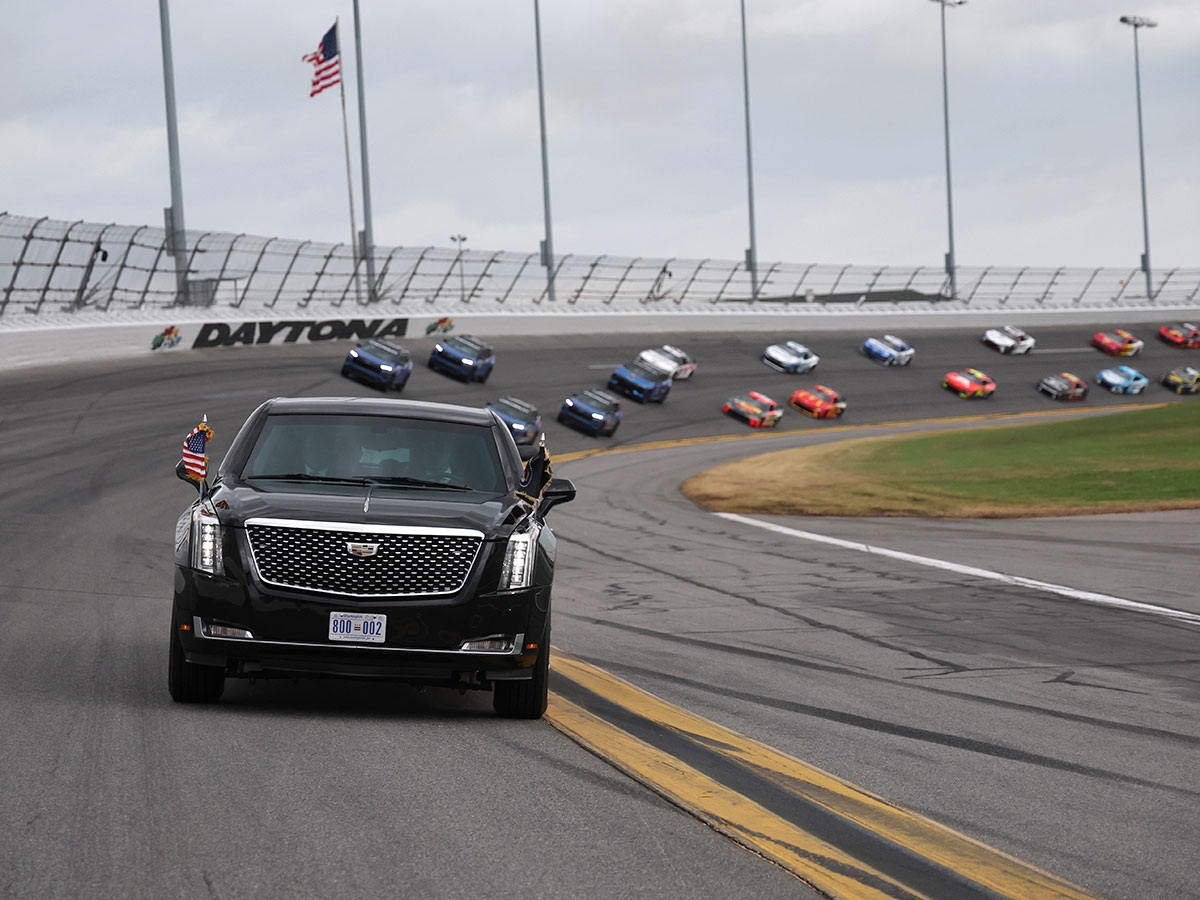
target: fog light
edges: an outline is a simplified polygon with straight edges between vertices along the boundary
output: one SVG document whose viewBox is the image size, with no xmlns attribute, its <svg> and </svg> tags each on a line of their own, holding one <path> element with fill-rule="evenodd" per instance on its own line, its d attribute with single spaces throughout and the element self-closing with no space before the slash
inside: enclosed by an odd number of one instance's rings
<svg viewBox="0 0 1200 900">
<path fill-rule="evenodd" d="M 512 651 L 514 643 L 510 637 L 498 635 L 479 639 L 470 640 L 463 642 L 460 649 L 464 651 L 492 653 L 507 653 Z"/>
<path fill-rule="evenodd" d="M 254 636 L 251 631 L 245 629 L 223 625 L 211 624 L 207 624 L 205 632 L 208 637 L 237 639 L 253 640 Z"/>
</svg>

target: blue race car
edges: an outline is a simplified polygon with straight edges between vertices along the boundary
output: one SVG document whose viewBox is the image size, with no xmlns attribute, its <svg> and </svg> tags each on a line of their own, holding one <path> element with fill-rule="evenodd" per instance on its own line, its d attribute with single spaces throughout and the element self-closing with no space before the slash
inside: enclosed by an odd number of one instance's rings
<svg viewBox="0 0 1200 900">
<path fill-rule="evenodd" d="M 493 349 L 482 341 L 470 335 L 462 335 L 447 338 L 435 344 L 427 364 L 433 370 L 469 381 L 486 382 L 495 364 Z"/>
<path fill-rule="evenodd" d="M 559 422 L 596 436 L 614 434 L 621 421 L 621 403 L 613 396 L 602 390 L 586 390 L 565 399 L 557 417 Z"/>
<path fill-rule="evenodd" d="M 1096 383 L 1114 393 L 1125 394 L 1140 394 L 1145 390 L 1148 384 L 1148 378 L 1128 365 L 1120 365 L 1114 368 L 1105 369 L 1099 372 L 1096 378 Z"/>
<path fill-rule="evenodd" d="M 865 340 L 860 351 L 869 358 L 882 364 L 905 366 L 909 364 L 915 355 L 915 349 L 908 343 L 893 335 L 886 334 L 879 338 L 872 337 Z"/>
<path fill-rule="evenodd" d="M 342 365 L 341 374 L 381 388 L 385 391 L 401 391 L 411 375 L 413 366 L 410 354 L 404 348 L 375 339 L 369 339 L 349 351 Z"/>
<path fill-rule="evenodd" d="M 492 410 L 509 428 L 516 444 L 533 444 L 541 431 L 542 423 L 538 410 L 533 405 L 513 396 L 503 396 L 496 401 L 486 404 L 486 408 Z"/>
<path fill-rule="evenodd" d="M 673 382 L 671 373 L 653 366 L 643 361 L 636 361 L 617 368 L 612 374 L 607 384 L 609 389 L 625 395 L 640 403 L 665 401 Z"/>
</svg>

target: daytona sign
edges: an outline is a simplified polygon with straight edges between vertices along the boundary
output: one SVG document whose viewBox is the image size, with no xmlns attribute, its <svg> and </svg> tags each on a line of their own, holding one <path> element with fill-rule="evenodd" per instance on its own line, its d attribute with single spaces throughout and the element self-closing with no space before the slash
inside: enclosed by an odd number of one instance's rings
<svg viewBox="0 0 1200 900">
<path fill-rule="evenodd" d="M 288 321 L 273 322 L 268 321 L 237 323 L 207 323 L 201 326 L 191 349 L 224 346 L 281 343 L 297 343 L 303 335 L 309 342 L 394 337 L 403 337 L 407 332 L 408 318 L 362 320 Z"/>
</svg>

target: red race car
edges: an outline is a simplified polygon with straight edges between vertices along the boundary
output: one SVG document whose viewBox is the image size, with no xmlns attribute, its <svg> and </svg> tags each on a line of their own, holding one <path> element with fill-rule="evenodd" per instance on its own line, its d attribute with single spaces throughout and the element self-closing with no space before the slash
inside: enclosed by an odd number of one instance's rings
<svg viewBox="0 0 1200 900">
<path fill-rule="evenodd" d="M 975 397 L 986 398 L 991 397 L 996 388 L 996 383 L 991 377 L 977 369 L 969 368 L 947 373 L 943 381 L 942 386 L 957 393 L 963 399 Z"/>
<path fill-rule="evenodd" d="M 1161 326 L 1159 336 L 1162 341 L 1177 347 L 1192 349 L 1200 348 L 1200 327 L 1190 323 L 1175 323 Z"/>
<path fill-rule="evenodd" d="M 801 412 L 814 418 L 836 418 L 841 416 L 845 410 L 846 404 L 840 394 L 828 387 L 819 384 L 810 389 L 799 389 L 793 392 L 789 401 L 791 406 Z"/>
<path fill-rule="evenodd" d="M 1097 332 L 1091 340 L 1091 345 L 1112 356 L 1134 356 L 1144 347 L 1144 342 L 1123 328 L 1106 332 Z"/>
<path fill-rule="evenodd" d="M 733 397 L 726 401 L 723 407 L 723 412 L 746 420 L 751 427 L 760 428 L 773 427 L 782 415 L 783 411 L 774 400 L 758 392 L 751 391 L 745 394 Z"/>
</svg>

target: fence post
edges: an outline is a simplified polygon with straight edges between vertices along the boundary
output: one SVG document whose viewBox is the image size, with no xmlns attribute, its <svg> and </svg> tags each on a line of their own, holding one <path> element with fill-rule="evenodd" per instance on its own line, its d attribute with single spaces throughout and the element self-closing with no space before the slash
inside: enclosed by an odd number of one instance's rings
<svg viewBox="0 0 1200 900">
<path fill-rule="evenodd" d="M 874 288 L 883 272 L 885 268 L 881 268 L 876 270 L 864 293 L 868 294 L 873 292 Z"/>
<path fill-rule="evenodd" d="M 304 247 L 311 243 L 310 241 L 303 241 L 297 247 L 277 288 L 276 293 L 267 307 L 273 309 L 279 300 L 284 287 L 290 275 L 295 263 Z"/>
<path fill-rule="evenodd" d="M 194 263 L 196 255 L 200 252 L 200 244 L 212 236 L 213 232 L 206 232 L 198 238 L 191 252 L 188 256 L 188 262 L 184 274 L 184 284 L 187 288 L 187 294 L 184 299 L 186 305 L 190 305 L 191 295 L 190 282 L 187 277 L 194 271 Z M 184 243 L 186 249 L 187 239 L 186 230 L 183 234 Z M 173 305 L 178 305 L 178 297 Z"/>
<path fill-rule="evenodd" d="M 596 268 L 604 257 L 601 256 L 593 258 L 589 265 L 588 271 L 581 281 L 577 289 L 568 301 L 569 304 L 575 304 L 582 294 L 588 282 L 592 277 Z"/>
<path fill-rule="evenodd" d="M 925 266 L 919 266 L 913 270 L 904 286 L 903 290 L 907 291 L 911 289 L 919 274 L 924 270 Z"/>
<path fill-rule="evenodd" d="M 85 294 L 94 268 L 96 256 L 103 252 L 107 259 L 107 253 L 101 246 L 105 235 L 110 228 L 116 227 L 116 223 L 108 223 L 101 231 L 93 243 L 91 251 L 72 304 L 72 311 L 80 309 L 86 302 Z"/>
<path fill-rule="evenodd" d="M 490 276 L 490 269 L 496 260 L 502 255 L 503 251 L 494 251 L 487 261 L 484 265 L 478 277 L 467 294 L 468 303 L 475 298 L 477 292 L 481 292 L 483 286 L 484 280 Z"/>
<path fill-rule="evenodd" d="M 1111 298 L 1111 301 L 1115 303 L 1120 300 L 1129 284 L 1140 270 L 1141 269 L 1133 269 L 1127 277 L 1121 282 L 1121 286 L 1116 295 Z"/>
<path fill-rule="evenodd" d="M 851 267 L 851 264 L 846 264 L 841 270 L 828 292 L 829 296 L 833 296 L 844 275 Z"/>
<path fill-rule="evenodd" d="M 760 298 L 773 273 L 781 266 L 781 262 L 777 261 L 769 268 L 765 276 L 762 277 L 759 281 L 759 296 Z"/>
<path fill-rule="evenodd" d="M 624 283 L 629 273 L 632 269 L 643 257 L 637 257 L 629 262 L 609 297 L 604 301 L 605 305 L 609 305 L 616 297 Z"/>
<path fill-rule="evenodd" d="M 966 305 L 969 305 L 987 277 L 988 273 L 992 270 L 993 266 L 986 266 L 980 275 L 980 276 L 966 300 Z"/>
<path fill-rule="evenodd" d="M 377 301 L 382 300 L 385 292 L 383 288 L 383 283 L 392 262 L 396 254 L 402 251 L 404 247 L 395 247 L 390 252 L 377 278 L 377 282 L 380 287 L 376 292 Z M 357 274 L 357 267 L 354 272 Z M 367 302 L 369 303 L 369 297 Z"/>
<path fill-rule="evenodd" d="M 422 250 L 418 258 L 409 272 L 408 276 L 396 302 L 402 301 L 406 296 L 412 281 L 427 253 L 435 248 L 431 245 Z"/>
<path fill-rule="evenodd" d="M 712 302 L 715 304 L 721 302 L 725 291 L 740 268 L 745 263 L 734 263 L 725 281 Z"/>
<path fill-rule="evenodd" d="M 3 315 L 9 303 L 10 297 L 14 287 L 16 279 L 24 260 L 25 255 L 37 228 L 41 223 L 48 220 L 49 216 L 44 216 L 33 223 L 26 235 L 24 244 L 17 260 L 14 264 L 12 275 L 6 288 L 3 300 L 0 304 L 0 315 Z"/>
<path fill-rule="evenodd" d="M 243 289 L 241 297 L 237 298 L 235 289 L 235 299 L 234 308 L 241 308 L 248 294 L 253 279 L 256 274 L 270 244 L 274 242 L 278 238 L 274 237 L 264 243 L 247 278 L 246 284 Z"/>
<path fill-rule="evenodd" d="M 505 293 L 499 301 L 501 304 L 505 303 L 527 267 L 534 258 L 541 256 L 538 254 L 531 253 L 526 256 Z"/>
<path fill-rule="evenodd" d="M 792 291 L 792 297 L 799 297 L 799 289 L 811 271 L 816 267 L 816 263 L 809 263 L 802 273 L 800 278 L 796 284 Z"/>
<path fill-rule="evenodd" d="M 534 302 L 539 304 L 545 300 L 548 295 L 551 283 L 557 285 L 558 280 L 561 270 L 565 264 L 574 254 L 567 254 L 559 258 L 554 270 L 554 275 L 553 279 L 548 279 L 546 285 L 539 296 Z"/>
<path fill-rule="evenodd" d="M 1050 294 L 1054 285 L 1065 269 L 1062 266 L 1053 273 L 1044 293 L 1038 298 L 1038 303 L 1042 304 Z"/>
<path fill-rule="evenodd" d="M 37 302 L 33 312 L 38 315 L 45 300 L 45 296 L 49 289 L 50 282 L 52 281 L 63 251 L 71 239 L 71 233 L 77 225 L 83 224 L 83 220 L 77 220 L 69 225 L 65 234 L 60 238 L 54 259 L 49 266 L 49 272 L 41 288 Z"/>
<path fill-rule="evenodd" d="M 1095 268 L 1078 295 L 1074 299 L 1074 303 L 1078 304 L 1087 293 L 1095 279 L 1102 270 L 1102 267 Z"/>
<path fill-rule="evenodd" d="M 1154 296 L 1151 298 L 1151 302 L 1156 302 L 1162 293 L 1170 279 L 1179 271 L 1177 267 L 1168 271 L 1166 275 L 1159 284 L 1158 289 L 1154 292 Z"/>
<path fill-rule="evenodd" d="M 135 308 L 139 309 L 145 304 L 148 291 L 155 274 L 156 274 L 159 262 L 165 250 L 168 237 L 164 231 L 164 237 L 162 241 L 159 245 L 154 259 L 148 271 L 146 281 Z"/>
<path fill-rule="evenodd" d="M 217 290 L 220 290 L 220 285 L 224 278 L 229 262 L 238 240 L 246 235 L 241 233 L 234 237 L 230 244 L 218 274 L 217 279 Z M 235 283 L 234 296 L 236 302 L 237 299 L 237 292 Z"/>
<path fill-rule="evenodd" d="M 651 286 L 643 302 L 654 302 L 663 299 L 667 294 L 661 290 L 663 281 L 669 277 L 673 277 L 668 266 L 676 259 L 673 256 L 665 261 L 655 281 Z"/>
<path fill-rule="evenodd" d="M 677 306 L 684 303 L 682 302 L 688 298 L 688 293 L 692 285 L 700 275 L 700 272 L 708 261 L 707 259 L 702 259 L 696 264 L 696 268 L 688 279 L 688 283 L 684 284 L 683 289 L 683 293 L 679 295 L 679 299 L 675 301 Z"/>
<path fill-rule="evenodd" d="M 113 283 L 113 287 L 109 297 L 109 302 L 105 307 L 106 312 L 115 296 L 116 292 L 120 290 L 120 279 L 127 264 L 128 258 L 130 253 L 135 246 L 138 235 L 149 227 L 144 225 L 135 230 L 131 236 L 121 257 Z"/>
<path fill-rule="evenodd" d="M 460 247 L 456 256 L 452 259 L 436 289 L 432 297 L 426 299 L 426 303 L 434 303 L 439 299 L 443 288 L 452 275 L 456 261 L 462 265 L 463 257 L 463 251 Z"/>
<path fill-rule="evenodd" d="M 1020 269 L 1007 291 L 1004 297 L 999 301 L 1003 304 L 1007 303 L 1021 278 L 1030 267 L 1027 266 Z"/>
<path fill-rule="evenodd" d="M 338 247 L 345 246 L 341 244 L 335 244 L 330 247 L 329 251 L 325 256 L 320 269 L 317 273 L 306 297 L 297 303 L 298 307 L 306 308 L 311 301 L 327 268 L 328 264 Z"/>
</svg>

